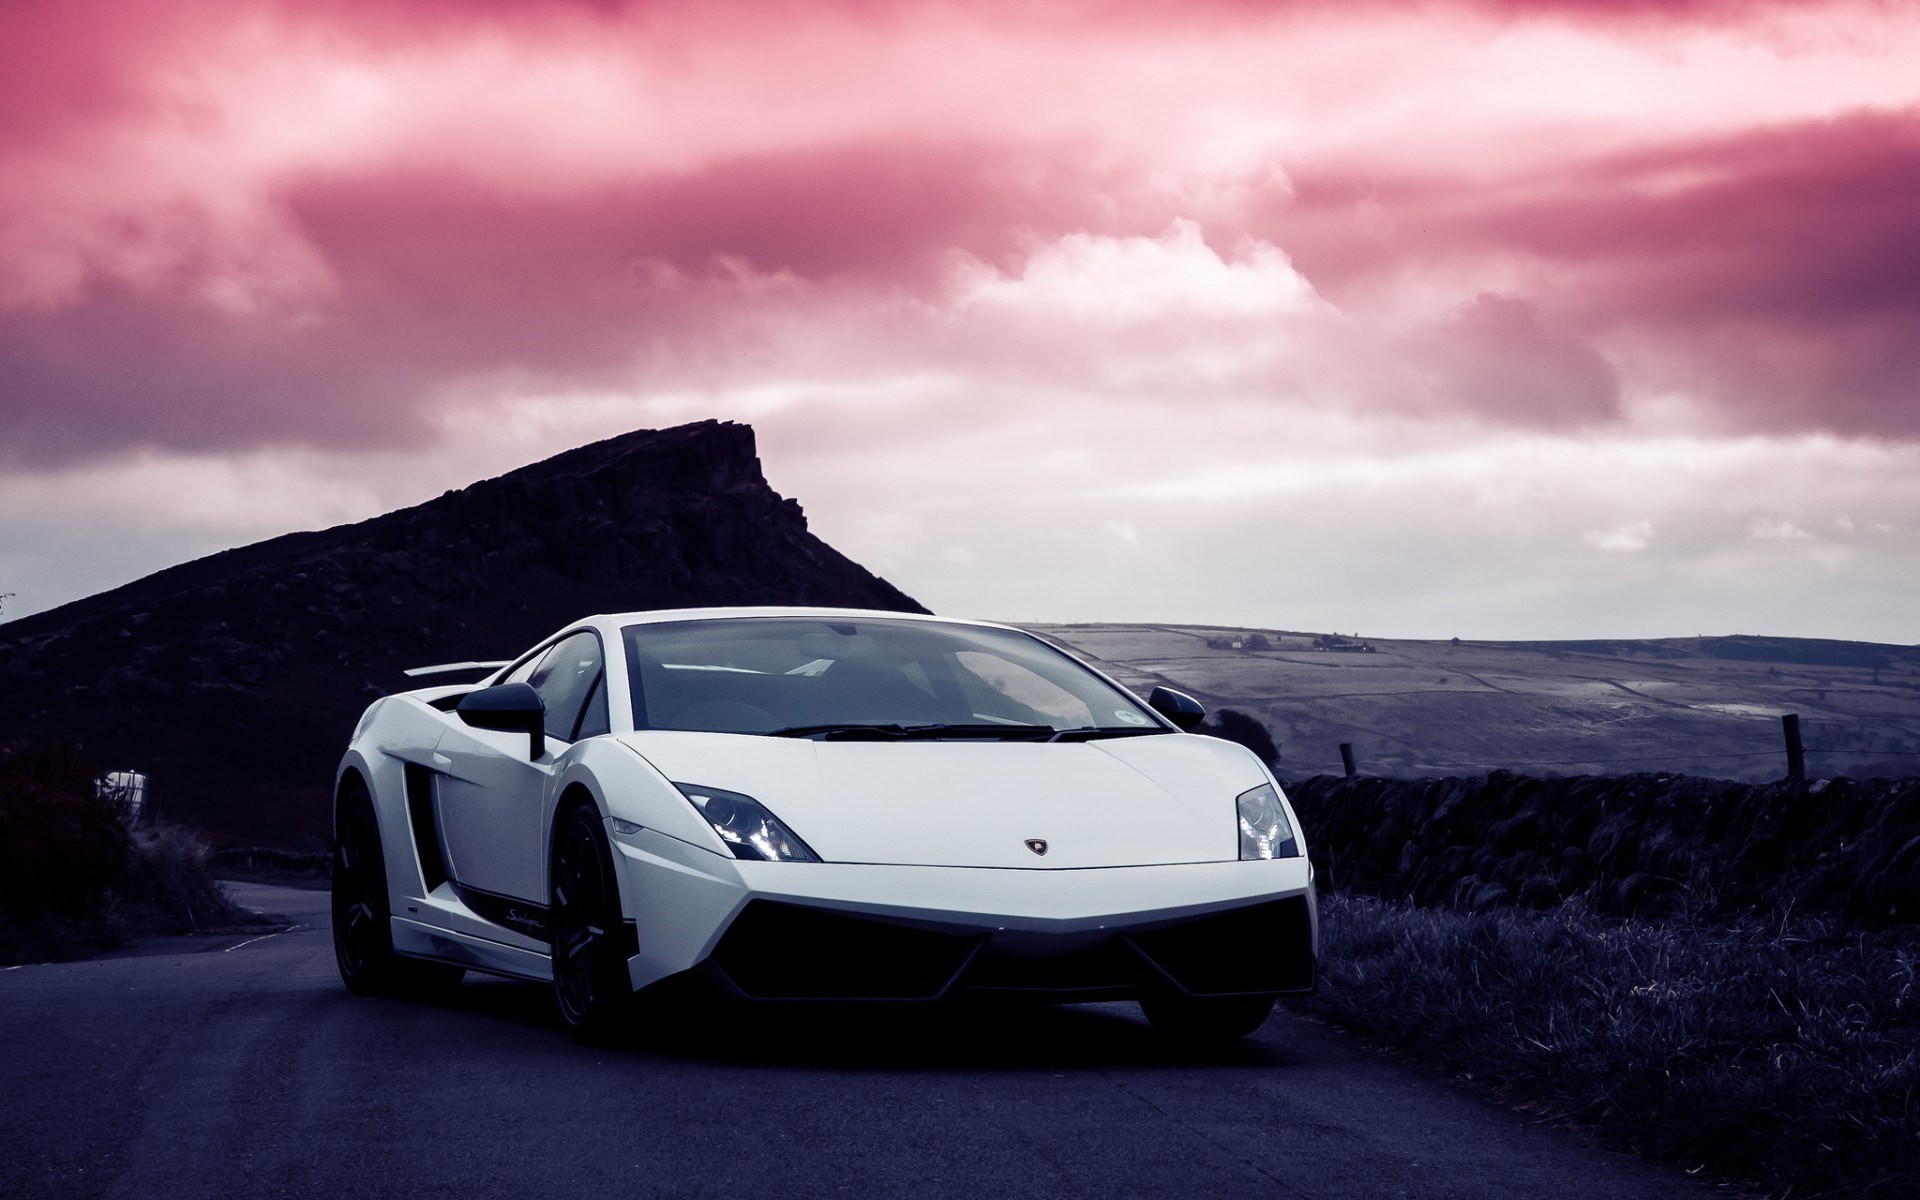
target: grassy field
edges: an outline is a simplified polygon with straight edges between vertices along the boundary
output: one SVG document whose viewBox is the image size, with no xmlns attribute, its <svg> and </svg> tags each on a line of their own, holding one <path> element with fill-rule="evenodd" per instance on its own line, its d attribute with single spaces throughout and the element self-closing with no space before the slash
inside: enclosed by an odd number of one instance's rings
<svg viewBox="0 0 1920 1200">
<path fill-rule="evenodd" d="M 1250 713 L 1270 728 L 1279 744 L 1283 778 L 1341 771 L 1340 743 L 1353 744 L 1363 773 L 1402 777 L 1482 773 L 1503 767 L 1539 774 L 1600 774 L 1658 770 L 1755 782 L 1786 773 L 1780 717 L 1789 712 L 1801 715 L 1810 776 L 1896 776 L 1920 773 L 1920 648 L 1780 638 L 1694 638 L 1604 642 L 1504 643 L 1384 640 L 1334 635 L 1192 626 L 1107 624 L 1032 627 L 1070 646 L 1142 693 L 1159 682 L 1193 693 L 1211 708 L 1229 707 Z"/>
</svg>

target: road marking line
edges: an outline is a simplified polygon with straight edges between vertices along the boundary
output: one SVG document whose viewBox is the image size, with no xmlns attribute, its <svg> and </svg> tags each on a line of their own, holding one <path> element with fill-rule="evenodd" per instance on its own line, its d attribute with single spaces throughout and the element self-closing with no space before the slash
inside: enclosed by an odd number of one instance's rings
<svg viewBox="0 0 1920 1200">
<path fill-rule="evenodd" d="M 303 928 L 303 924 L 296 924 L 282 930 L 247 940 L 222 950 L 221 953 L 229 953 L 248 945 Z"/>
</svg>

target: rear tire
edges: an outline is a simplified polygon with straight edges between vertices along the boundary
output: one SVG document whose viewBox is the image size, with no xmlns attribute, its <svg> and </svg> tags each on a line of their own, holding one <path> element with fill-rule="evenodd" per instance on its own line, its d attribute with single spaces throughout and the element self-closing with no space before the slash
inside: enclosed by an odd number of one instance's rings
<svg viewBox="0 0 1920 1200">
<path fill-rule="evenodd" d="M 430 994 L 450 990 L 464 976 L 464 968 L 403 958 L 393 949 L 384 854 L 372 801 L 363 781 L 350 775 L 337 800 L 331 882 L 331 925 L 337 965 L 346 988 L 359 995 Z"/>
<path fill-rule="evenodd" d="M 556 826 L 550 876 L 551 946 L 555 1003 L 562 1021 L 578 1040 L 588 1044 L 604 1044 L 630 1033 L 635 1001 L 622 944 L 623 917 L 612 855 L 598 811 L 589 803 L 573 807 Z"/>
<path fill-rule="evenodd" d="M 1274 998 L 1269 996 L 1196 997 L 1169 995 L 1153 995 L 1140 1000 L 1143 1011 L 1157 1033 L 1172 1040 L 1195 1045 L 1224 1044 L 1249 1036 L 1265 1023 L 1275 1004 Z"/>
</svg>

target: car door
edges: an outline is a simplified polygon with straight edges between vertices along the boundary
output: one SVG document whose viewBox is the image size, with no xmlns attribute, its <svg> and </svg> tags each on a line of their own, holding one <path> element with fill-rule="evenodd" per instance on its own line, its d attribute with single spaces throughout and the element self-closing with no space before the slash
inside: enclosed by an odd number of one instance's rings
<svg viewBox="0 0 1920 1200">
<path fill-rule="evenodd" d="M 591 731 L 595 711 L 604 732 L 604 661 L 597 634 L 583 630 L 562 639 L 534 661 L 531 670 L 513 672 L 540 693 L 546 709 L 546 749 L 540 759 L 529 761 L 526 734 L 477 729 L 456 720 L 443 734 L 436 751 L 447 761 L 436 795 L 451 876 L 469 905 L 486 917 L 504 899 L 546 904 L 545 826 L 548 814 L 547 795 L 557 763 L 585 723 Z M 527 924 L 516 910 L 500 909 L 499 922 L 518 929 Z"/>
</svg>

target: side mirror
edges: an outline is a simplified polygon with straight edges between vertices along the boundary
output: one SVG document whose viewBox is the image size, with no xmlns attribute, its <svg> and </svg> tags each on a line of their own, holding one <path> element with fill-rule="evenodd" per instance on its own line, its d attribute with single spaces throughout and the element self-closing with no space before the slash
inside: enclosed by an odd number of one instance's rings
<svg viewBox="0 0 1920 1200">
<path fill-rule="evenodd" d="M 1206 709 L 1196 700 L 1187 694 L 1162 686 L 1156 686 L 1148 698 L 1148 705 L 1182 730 L 1190 730 L 1205 719 Z"/>
<path fill-rule="evenodd" d="M 545 754 L 544 722 L 545 714 L 543 701 L 531 686 L 523 682 L 513 682 L 476 690 L 462 697 L 455 709 L 456 714 L 468 725 L 478 728 L 507 732 L 526 732 L 529 737 L 529 758 L 536 761 Z"/>
</svg>

